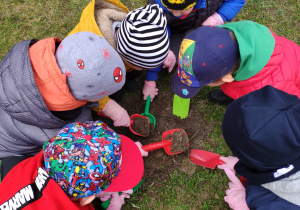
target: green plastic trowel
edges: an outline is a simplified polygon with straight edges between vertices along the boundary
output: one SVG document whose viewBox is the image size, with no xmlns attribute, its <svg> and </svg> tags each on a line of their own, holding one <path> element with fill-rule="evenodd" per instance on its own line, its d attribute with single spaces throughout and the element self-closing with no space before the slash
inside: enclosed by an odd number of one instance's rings
<svg viewBox="0 0 300 210">
<path fill-rule="evenodd" d="M 146 100 L 145 108 L 145 112 L 140 115 L 146 116 L 149 120 L 151 124 L 153 124 L 154 127 L 156 124 L 156 118 L 149 112 L 150 108 L 150 105 L 151 99 L 150 95 L 149 95 Z"/>
<path fill-rule="evenodd" d="M 181 118 L 182 119 L 187 117 L 188 116 L 190 101 L 190 99 L 186 99 L 182 98 L 175 94 L 174 96 L 173 105 L 173 115 L 175 115 Z"/>
</svg>

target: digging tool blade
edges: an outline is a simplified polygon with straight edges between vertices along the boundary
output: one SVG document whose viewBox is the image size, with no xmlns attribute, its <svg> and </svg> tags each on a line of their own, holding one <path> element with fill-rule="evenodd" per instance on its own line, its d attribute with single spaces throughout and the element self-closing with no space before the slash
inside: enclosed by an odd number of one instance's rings
<svg viewBox="0 0 300 210">
<path fill-rule="evenodd" d="M 175 94 L 174 96 L 173 105 L 173 115 L 175 115 L 181 118 L 182 119 L 186 118 L 188 116 L 190 101 L 190 99 L 186 99 L 182 98 Z"/>
</svg>

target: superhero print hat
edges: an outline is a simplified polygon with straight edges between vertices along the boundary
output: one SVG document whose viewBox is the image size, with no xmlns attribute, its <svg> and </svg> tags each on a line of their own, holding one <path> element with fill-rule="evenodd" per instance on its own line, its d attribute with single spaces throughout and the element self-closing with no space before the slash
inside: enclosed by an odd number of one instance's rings
<svg viewBox="0 0 300 210">
<path fill-rule="evenodd" d="M 125 136 L 120 136 L 104 123 L 100 121 L 88 121 L 84 123 L 77 122 L 68 124 L 54 137 L 43 145 L 43 152 L 45 169 L 51 178 L 58 183 L 67 195 L 77 198 L 95 195 L 103 191 L 113 192 L 124 191 L 132 188 L 139 183 L 143 175 L 144 168 L 143 159 L 140 150 L 132 140 Z"/>
<path fill-rule="evenodd" d="M 182 98 L 192 98 L 199 91 L 201 87 L 218 80 L 227 74 L 229 74 L 239 59 L 239 50 L 238 46 L 231 37 L 229 30 L 222 28 L 210 26 L 202 26 L 197 29 L 185 37 L 182 42 L 179 50 L 178 61 L 178 70 L 174 75 L 172 79 L 171 85 L 174 92 L 176 94 Z"/>
<path fill-rule="evenodd" d="M 62 73 L 67 76 L 67 84 L 73 97 L 79 101 L 85 100 L 86 101 L 96 101 L 104 97 L 112 94 L 118 91 L 124 85 L 126 72 L 124 64 L 121 58 L 118 54 L 108 43 L 103 37 L 90 32 L 78 32 L 63 39 L 58 48 L 55 55 L 58 65 Z"/>
</svg>

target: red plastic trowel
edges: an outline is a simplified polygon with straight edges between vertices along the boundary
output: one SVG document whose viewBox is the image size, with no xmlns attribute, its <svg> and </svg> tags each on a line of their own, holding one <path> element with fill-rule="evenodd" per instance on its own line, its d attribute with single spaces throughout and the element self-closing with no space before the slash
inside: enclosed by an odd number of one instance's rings
<svg viewBox="0 0 300 210">
<path fill-rule="evenodd" d="M 203 150 L 200 150 L 192 149 L 190 155 L 190 160 L 194 163 L 200 166 L 202 166 L 213 169 L 217 166 L 215 165 L 221 165 L 225 163 L 225 162 L 220 159 L 219 160 L 220 156 L 221 155 L 214 153 Z"/>
</svg>

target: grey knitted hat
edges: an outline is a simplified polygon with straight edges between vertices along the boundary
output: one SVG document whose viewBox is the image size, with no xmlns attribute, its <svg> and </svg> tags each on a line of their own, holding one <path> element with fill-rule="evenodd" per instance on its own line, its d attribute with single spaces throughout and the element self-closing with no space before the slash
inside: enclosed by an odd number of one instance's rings
<svg viewBox="0 0 300 210">
<path fill-rule="evenodd" d="M 91 101 L 95 101 L 112 94 L 121 89 L 125 82 L 125 78 L 126 72 L 124 64 L 121 58 L 118 54 L 108 43 L 104 38 L 93 33 L 89 32 L 79 32 L 66 37 L 60 44 L 55 55 L 59 68 L 63 74 L 67 75 L 67 83 L 71 93 L 75 99 L 79 101 L 84 100 Z"/>
<path fill-rule="evenodd" d="M 130 12 L 127 16 L 122 22 L 120 28 L 117 33 L 117 49 L 120 54 L 124 58 L 130 63 L 136 66 L 143 68 L 149 69 L 157 67 L 161 65 L 167 57 L 169 48 L 169 41 L 167 29 L 167 21 L 162 9 L 157 4 L 149 5 L 136 9 Z"/>
</svg>

